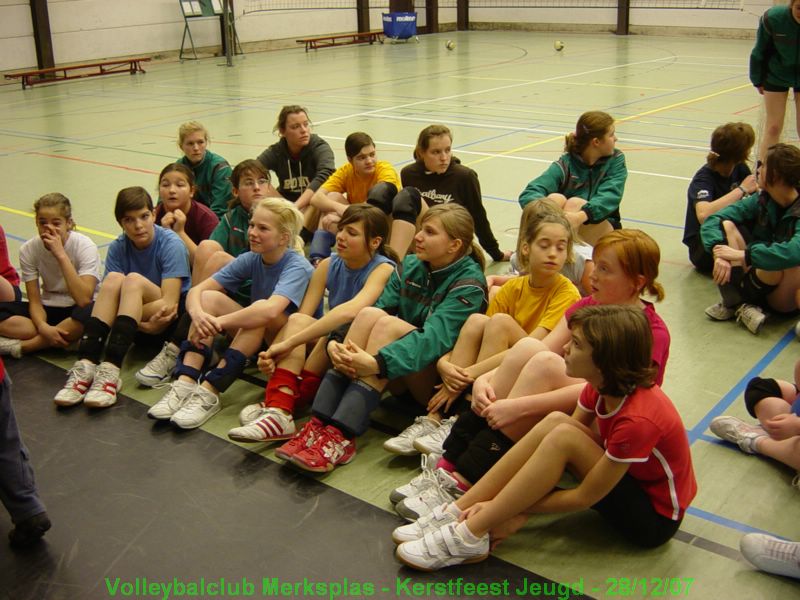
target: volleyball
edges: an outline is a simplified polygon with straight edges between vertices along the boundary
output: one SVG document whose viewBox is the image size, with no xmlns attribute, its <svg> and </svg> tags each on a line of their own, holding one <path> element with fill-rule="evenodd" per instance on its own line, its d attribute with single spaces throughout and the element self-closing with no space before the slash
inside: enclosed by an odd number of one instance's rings
<svg viewBox="0 0 800 600">
<path fill-rule="evenodd" d="M 564 47 L 564 43 L 560 40 L 556 40 L 554 43 L 554 49 L 557 51 L 562 51 Z"/>
<path fill-rule="evenodd" d="M 451 40 L 447 40 L 445 44 L 446 49 L 451 51 L 455 49 L 456 45 L 456 43 L 455 42 Z"/>
</svg>

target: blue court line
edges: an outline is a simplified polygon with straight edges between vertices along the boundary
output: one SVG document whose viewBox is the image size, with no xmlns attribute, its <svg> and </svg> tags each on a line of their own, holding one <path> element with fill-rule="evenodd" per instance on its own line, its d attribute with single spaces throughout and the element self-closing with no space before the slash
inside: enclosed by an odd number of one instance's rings
<svg viewBox="0 0 800 600">
<path fill-rule="evenodd" d="M 667 228 L 683 230 L 683 226 L 649 221 L 629 218 L 624 216 L 622 219 L 623 221 L 650 225 Z"/>
<path fill-rule="evenodd" d="M 690 445 L 700 438 L 707 428 L 713 418 L 722 414 L 744 390 L 748 382 L 754 377 L 760 374 L 777 356 L 790 343 L 795 339 L 795 333 L 793 327 L 739 380 L 734 386 L 688 433 Z"/>
<path fill-rule="evenodd" d="M 717 524 L 746 533 L 760 533 L 778 537 L 775 533 L 750 526 L 740 522 L 724 517 L 691 506 L 686 509 L 686 514 Z"/>
<path fill-rule="evenodd" d="M 6 238 L 8 238 L 21 242 L 26 242 L 28 238 L 21 237 L 10 233 L 6 231 L 5 234 Z"/>
</svg>

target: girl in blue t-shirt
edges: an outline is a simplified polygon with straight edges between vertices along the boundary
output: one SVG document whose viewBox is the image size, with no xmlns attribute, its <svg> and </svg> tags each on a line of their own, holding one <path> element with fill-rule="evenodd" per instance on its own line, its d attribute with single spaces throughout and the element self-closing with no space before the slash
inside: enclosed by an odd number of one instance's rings
<svg viewBox="0 0 800 600">
<path fill-rule="evenodd" d="M 266 442 L 287 439 L 295 436 L 295 425 L 292 414 L 296 406 L 306 404 L 314 398 L 323 373 L 331 366 L 325 348 L 328 333 L 351 322 L 361 309 L 375 303 L 386 285 L 394 269 L 396 254 L 384 244 L 388 234 L 388 221 L 382 210 L 367 204 L 357 204 L 348 206 L 339 222 L 336 246 L 337 254 L 320 262 L 313 275 L 307 292 L 299 311 L 291 316 L 268 350 L 259 354 L 259 369 L 270 377 L 263 402 L 247 406 L 240 414 L 241 427 L 234 428 L 228 434 L 231 439 L 244 442 Z M 311 316 L 320 304 L 327 288 L 330 312 L 318 320 Z"/>
<path fill-rule="evenodd" d="M 244 368 L 246 359 L 257 351 L 264 340 L 271 342 L 301 304 L 313 269 L 301 253 L 302 241 L 298 236 L 304 218 L 293 204 L 283 199 L 269 198 L 259 202 L 253 210 L 248 229 L 250 251 L 240 255 L 217 273 L 191 289 L 187 297 L 186 308 L 192 319 L 188 340 L 183 341 L 175 373 L 177 377 L 164 397 L 151 408 L 147 415 L 156 419 L 169 419 L 180 428 L 189 429 L 199 427 L 220 410 L 219 395 L 231 385 Z M 216 368 L 207 370 L 211 357 L 211 345 L 214 335 L 226 331 L 235 337 Z M 251 280 L 251 304 L 245 308 L 230 297 L 246 280 Z"/>
<path fill-rule="evenodd" d="M 145 189 L 131 186 L 118 192 L 115 207 L 115 217 L 125 232 L 110 244 L 106 258 L 106 271 L 79 346 L 78 359 L 69 372 L 66 384 L 53 399 L 58 406 L 69 406 L 83 402 L 94 409 L 114 405 L 121 385 L 120 370 L 123 359 L 139 330 L 148 333 L 161 333 L 175 317 L 180 303 L 190 284 L 188 251 L 176 233 L 155 224 L 152 199 Z"/>
</svg>

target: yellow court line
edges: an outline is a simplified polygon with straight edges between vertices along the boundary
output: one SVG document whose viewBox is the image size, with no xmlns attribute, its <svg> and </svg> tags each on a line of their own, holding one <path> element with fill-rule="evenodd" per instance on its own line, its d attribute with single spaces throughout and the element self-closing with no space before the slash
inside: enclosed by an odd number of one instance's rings
<svg viewBox="0 0 800 600">
<path fill-rule="evenodd" d="M 87 233 L 108 239 L 116 239 L 118 236 L 101 231 L 81 226 L 76 226 L 77 230 L 83 233 Z M 35 218 L 35 213 L 12 208 L 0 205 L 0 211 L 2 211 L 17 215 L 31 218 Z"/>
<path fill-rule="evenodd" d="M 680 102 L 618 119 L 614 122 L 618 123 L 635 120 L 650 115 L 711 98 L 734 91 L 751 87 L 751 84 L 748 83 L 696 98 Z M 467 163 L 464 165 L 471 167 L 476 164 L 507 155 L 512 154 L 538 146 L 562 139 L 565 136 L 556 136 L 541 141 L 525 145 Z"/>
</svg>

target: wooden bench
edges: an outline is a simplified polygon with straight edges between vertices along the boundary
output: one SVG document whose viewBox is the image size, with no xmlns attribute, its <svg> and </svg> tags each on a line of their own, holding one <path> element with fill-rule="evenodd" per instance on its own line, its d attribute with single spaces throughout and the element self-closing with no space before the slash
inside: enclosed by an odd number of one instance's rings
<svg viewBox="0 0 800 600">
<path fill-rule="evenodd" d="M 310 49 L 314 49 L 345 45 L 365 43 L 373 44 L 375 42 L 383 43 L 383 31 L 371 31 L 369 32 L 361 32 L 306 38 L 295 40 L 301 44 L 305 44 L 305 50 L 307 53 Z"/>
<path fill-rule="evenodd" d="M 117 73 L 145 73 L 140 63 L 150 61 L 149 57 L 132 58 L 63 67 L 55 67 L 8 74 L 4 75 L 6 79 L 20 79 L 23 91 L 26 87 L 44 83 L 49 83 L 66 80 L 98 76 Z M 88 72 L 80 72 L 88 70 Z"/>
</svg>

